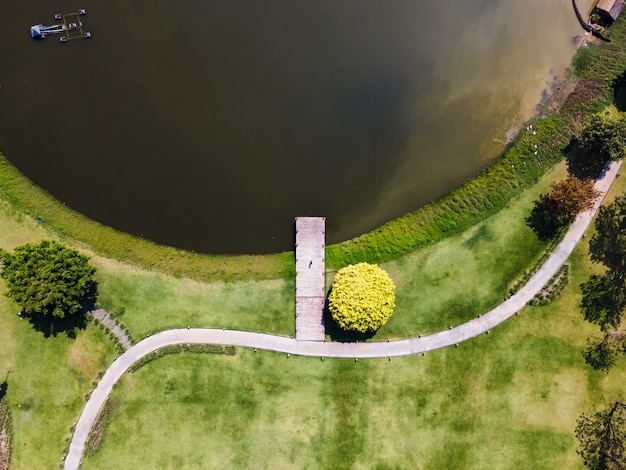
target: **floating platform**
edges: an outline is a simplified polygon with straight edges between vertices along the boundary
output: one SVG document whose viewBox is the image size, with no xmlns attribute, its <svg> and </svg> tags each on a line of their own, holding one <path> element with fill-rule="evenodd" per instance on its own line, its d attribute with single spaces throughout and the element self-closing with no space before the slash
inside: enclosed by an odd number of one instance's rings
<svg viewBox="0 0 626 470">
<path fill-rule="evenodd" d="M 86 13 L 86 9 L 79 9 L 78 11 L 64 14 L 58 13 L 54 15 L 55 20 L 62 20 L 62 24 L 47 25 L 39 24 L 30 26 L 31 37 L 34 39 L 45 39 L 47 35 L 56 34 L 61 34 L 60 42 L 64 43 L 70 40 L 76 39 L 91 38 L 91 32 L 83 30 L 83 23 L 81 19 Z"/>
</svg>

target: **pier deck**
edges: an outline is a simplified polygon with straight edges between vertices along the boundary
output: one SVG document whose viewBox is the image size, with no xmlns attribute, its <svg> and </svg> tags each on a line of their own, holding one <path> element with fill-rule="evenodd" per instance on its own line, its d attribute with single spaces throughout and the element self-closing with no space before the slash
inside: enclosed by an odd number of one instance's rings
<svg viewBox="0 0 626 470">
<path fill-rule="evenodd" d="M 325 266 L 325 217 L 296 217 L 296 247 L 295 251 L 296 261 L 296 340 L 311 341 L 323 341 L 325 330 L 324 326 L 325 282 L 324 276 Z"/>
</svg>

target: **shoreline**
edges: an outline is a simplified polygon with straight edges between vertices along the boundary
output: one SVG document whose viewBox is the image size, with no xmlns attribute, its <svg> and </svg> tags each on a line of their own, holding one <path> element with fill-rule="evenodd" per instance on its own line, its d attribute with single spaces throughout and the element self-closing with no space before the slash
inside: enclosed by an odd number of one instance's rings
<svg viewBox="0 0 626 470">
<path fill-rule="evenodd" d="M 423 246 L 451 236 L 488 217 L 506 205 L 509 200 L 531 184 L 552 165 L 563 158 L 562 150 L 568 137 L 566 129 L 576 125 L 575 118 L 563 123 L 560 118 L 562 109 L 576 92 L 580 81 L 569 76 L 562 81 L 555 83 L 556 89 L 537 105 L 537 113 L 525 122 L 535 125 L 538 132 L 536 143 L 542 148 L 541 158 L 532 158 L 532 151 L 524 142 L 522 128 L 514 139 L 495 160 L 469 178 L 458 187 L 436 200 L 355 238 L 327 247 L 327 265 L 330 270 L 359 261 L 382 262 L 396 258 Z M 219 255 L 201 254 L 163 245 L 107 227 L 72 210 L 27 179 L 0 153 L 0 196 L 21 212 L 35 219 L 42 219 L 44 227 L 66 240 L 88 246 L 98 254 L 169 274 L 201 280 L 224 280 L 285 278 L 293 276 L 293 251 L 263 255 Z M 588 44 L 589 35 L 582 35 L 577 51 Z M 618 20 L 612 28 L 624 24 Z M 569 69 L 575 66 L 576 54 Z"/>
</svg>

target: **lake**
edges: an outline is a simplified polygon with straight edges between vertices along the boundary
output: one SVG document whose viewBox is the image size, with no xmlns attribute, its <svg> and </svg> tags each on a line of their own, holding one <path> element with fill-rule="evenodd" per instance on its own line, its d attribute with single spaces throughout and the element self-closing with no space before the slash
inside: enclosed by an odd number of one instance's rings
<svg viewBox="0 0 626 470">
<path fill-rule="evenodd" d="M 82 2 L 34 0 L 30 2 L 3 2 L 0 54 L 0 150 L 27 176 L 72 208 L 110 226 L 162 243 L 208 253 L 265 253 L 292 249 L 294 216 L 327 216 L 327 242 L 332 243 L 354 237 L 436 198 L 455 187 L 497 157 L 510 137 L 534 112 L 544 92 L 565 73 L 582 32 L 569 0 L 459 0 L 454 2 L 393 0 L 210 0 Z M 54 35 L 37 42 L 29 37 L 30 24 L 55 24 L 53 14 L 73 11 L 85 7 L 84 25 L 94 37 L 61 44 Z M 583 15 L 593 2 L 580 0 Z"/>
</svg>

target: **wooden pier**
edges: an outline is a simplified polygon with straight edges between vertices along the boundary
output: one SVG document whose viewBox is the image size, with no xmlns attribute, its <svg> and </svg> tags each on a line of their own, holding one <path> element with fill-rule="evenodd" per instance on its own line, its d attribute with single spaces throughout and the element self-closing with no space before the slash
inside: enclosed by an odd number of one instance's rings
<svg viewBox="0 0 626 470">
<path fill-rule="evenodd" d="M 299 217 L 295 218 L 296 226 L 296 244 L 295 248 L 296 264 L 296 340 L 307 341 L 324 341 L 325 328 L 323 319 L 325 299 L 325 217 Z"/>
</svg>

